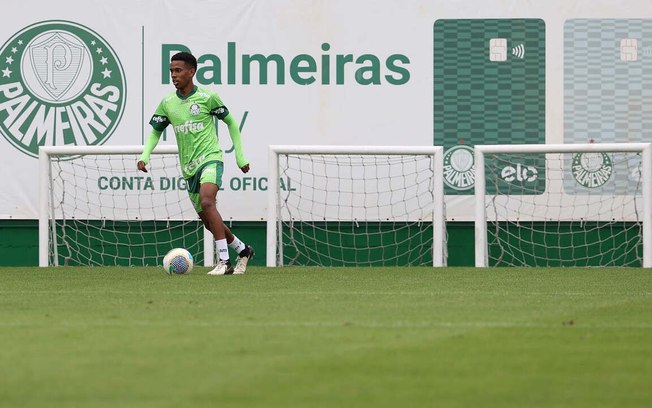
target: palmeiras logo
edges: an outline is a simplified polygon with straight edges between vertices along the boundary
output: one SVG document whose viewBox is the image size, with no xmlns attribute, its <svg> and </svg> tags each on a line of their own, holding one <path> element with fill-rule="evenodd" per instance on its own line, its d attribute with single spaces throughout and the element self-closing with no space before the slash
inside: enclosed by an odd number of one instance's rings
<svg viewBox="0 0 652 408">
<path fill-rule="evenodd" d="M 63 21 L 43 21 L 24 28 L 5 43 L 0 50 L 0 132 L 7 141 L 26 154 L 37 158 L 39 146 L 86 145 L 100 145 L 106 142 L 115 130 L 123 115 L 126 97 L 126 84 L 124 72 L 117 55 L 104 39 L 88 28 L 73 22 Z"/>
<path fill-rule="evenodd" d="M 571 167 L 572 174 L 577 183 L 587 188 L 595 188 L 603 186 L 610 178 L 613 172 L 613 163 L 611 158 L 607 153 L 601 152 L 596 153 L 578 153 L 573 156 Z"/>
<path fill-rule="evenodd" d="M 191 115 L 198 115 L 201 111 L 199 105 L 195 103 L 193 103 L 190 107 L 190 111 Z"/>
<path fill-rule="evenodd" d="M 447 186 L 456 190 L 468 190 L 474 187 L 475 181 L 475 171 L 473 150 L 470 146 L 462 145 L 458 145 L 447 150 L 444 155 L 444 181 Z"/>
</svg>

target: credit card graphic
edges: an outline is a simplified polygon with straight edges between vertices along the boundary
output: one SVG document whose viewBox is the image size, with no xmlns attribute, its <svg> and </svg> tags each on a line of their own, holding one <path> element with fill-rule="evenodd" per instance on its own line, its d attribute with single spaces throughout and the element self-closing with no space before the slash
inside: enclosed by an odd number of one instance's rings
<svg viewBox="0 0 652 408">
<path fill-rule="evenodd" d="M 474 176 L 473 146 L 477 144 L 502 144 L 545 143 L 545 22 L 540 19 L 442 19 L 434 22 L 434 56 L 433 60 L 434 100 L 433 114 L 434 126 L 433 144 L 445 147 L 445 185 L 447 194 L 473 194 Z M 512 163 L 505 163 L 487 166 L 487 193 L 506 190 L 510 194 L 541 194 L 545 188 L 545 167 L 540 157 L 532 156 Z M 502 172 L 506 166 L 524 171 L 515 178 L 513 171 Z M 501 173 L 512 175 L 501 178 Z"/>
</svg>

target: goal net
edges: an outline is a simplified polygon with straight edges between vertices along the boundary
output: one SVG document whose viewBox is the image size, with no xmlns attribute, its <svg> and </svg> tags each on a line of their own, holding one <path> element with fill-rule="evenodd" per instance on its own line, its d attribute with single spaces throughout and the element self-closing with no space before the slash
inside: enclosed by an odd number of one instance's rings
<svg viewBox="0 0 652 408">
<path fill-rule="evenodd" d="M 544 145 L 493 145 L 475 146 L 476 183 L 475 188 L 476 210 L 475 224 L 476 236 L 476 266 L 615 266 L 639 266 L 652 267 L 652 175 L 652 156 L 650 143 L 615 144 Z"/>
<path fill-rule="evenodd" d="M 431 265 L 440 266 L 445 265 L 442 162 L 442 147 L 370 147 L 352 146 L 270 146 L 267 235 L 267 266 L 305 265 L 312 266 L 386 266 Z"/>
<path fill-rule="evenodd" d="M 155 159 L 148 167 L 149 173 L 139 172 L 135 166 L 142 151 L 140 146 L 44 147 L 40 149 L 39 266 L 81 265 L 114 266 L 145 266 L 160 265 L 162 257 L 173 247 L 185 247 L 196 257 L 195 262 L 210 265 L 213 259 L 213 246 L 188 198 L 184 181 L 180 176 L 176 146 L 160 146 L 154 151 Z"/>
</svg>

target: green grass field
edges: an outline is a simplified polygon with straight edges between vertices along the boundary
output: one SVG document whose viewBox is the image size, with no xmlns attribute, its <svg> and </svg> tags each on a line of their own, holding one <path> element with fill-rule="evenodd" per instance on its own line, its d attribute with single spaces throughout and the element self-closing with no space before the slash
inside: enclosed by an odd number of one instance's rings
<svg viewBox="0 0 652 408">
<path fill-rule="evenodd" d="M 0 407 L 493 407 L 652 407 L 652 270 L 636 269 L 306 268 L 270 269 L 251 266 L 246 276 L 206 277 L 206 268 L 198 267 L 189 276 L 168 276 L 159 268 L 0 268 Z"/>
</svg>

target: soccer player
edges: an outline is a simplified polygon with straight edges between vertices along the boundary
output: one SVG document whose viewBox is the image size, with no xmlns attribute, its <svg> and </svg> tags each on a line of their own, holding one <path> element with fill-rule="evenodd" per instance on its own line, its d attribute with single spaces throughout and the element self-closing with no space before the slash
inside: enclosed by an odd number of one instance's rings
<svg viewBox="0 0 652 408">
<path fill-rule="evenodd" d="M 170 66 L 171 78 L 176 91 L 170 93 L 163 98 L 149 123 L 153 128 L 136 167 L 146 173 L 151 153 L 157 144 L 163 131 L 168 125 L 172 125 L 176 135 L 182 174 L 187 183 L 189 196 L 204 225 L 213 235 L 217 252 L 220 260 L 215 268 L 207 273 L 211 275 L 244 274 L 247 264 L 254 254 L 254 249 L 237 238 L 224 223 L 216 205 L 218 189 L 222 182 L 223 168 L 223 152 L 218 142 L 214 116 L 226 123 L 235 151 L 237 166 L 246 174 L 249 170 L 249 162 L 245 159 L 242 148 L 239 124 L 215 92 L 194 85 L 193 78 L 197 68 L 197 59 L 189 52 L 181 52 L 172 56 Z M 235 267 L 231 265 L 228 246 L 234 249 L 238 255 Z"/>
</svg>

